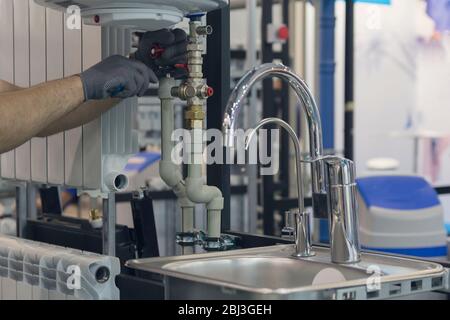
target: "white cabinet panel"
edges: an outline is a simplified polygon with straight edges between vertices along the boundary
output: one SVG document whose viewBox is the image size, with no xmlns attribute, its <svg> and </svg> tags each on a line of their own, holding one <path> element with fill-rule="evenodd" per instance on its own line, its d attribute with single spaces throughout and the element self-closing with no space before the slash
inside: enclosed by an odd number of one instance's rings
<svg viewBox="0 0 450 320">
<path fill-rule="evenodd" d="M 69 130 L 64 133 L 65 139 L 64 153 L 65 163 L 65 181 L 66 185 L 76 187 L 81 187 L 83 184 L 82 174 L 83 170 L 82 143 L 83 132 L 81 127 Z M 64 27 L 64 78 L 82 72 L 82 35 L 81 30 L 70 30 L 66 27 Z"/>
<path fill-rule="evenodd" d="M 22 0 L 14 0 L 14 61 L 15 85 L 22 87 L 29 87 L 30 83 L 30 36 L 29 13 L 29 2 Z M 15 150 L 15 177 L 19 180 L 29 181 L 31 178 L 31 143 L 28 141 Z"/>
<path fill-rule="evenodd" d="M 13 0 L 0 0 L 0 75 L 0 79 L 14 84 L 14 19 Z M 15 179 L 15 154 L 14 150 L 1 155 L 1 176 L 5 178 Z"/>
<path fill-rule="evenodd" d="M 56 11 L 51 9 L 47 9 L 47 18 L 46 22 L 47 28 L 47 80 L 61 79 L 64 75 L 64 37 L 63 26 L 64 22 L 62 13 Z M 47 158 L 48 182 L 51 184 L 56 184 L 60 185 L 64 184 L 65 177 L 64 166 L 64 133 L 60 133 L 47 138 Z"/>
<path fill-rule="evenodd" d="M 46 65 L 46 12 L 45 8 L 36 4 L 33 0 L 30 0 L 30 6 L 29 12 L 30 18 L 30 84 L 35 85 L 46 81 L 47 68 Z M 40 183 L 47 183 L 47 138 L 33 138 L 31 141 L 31 173 L 32 181 Z"/>
</svg>

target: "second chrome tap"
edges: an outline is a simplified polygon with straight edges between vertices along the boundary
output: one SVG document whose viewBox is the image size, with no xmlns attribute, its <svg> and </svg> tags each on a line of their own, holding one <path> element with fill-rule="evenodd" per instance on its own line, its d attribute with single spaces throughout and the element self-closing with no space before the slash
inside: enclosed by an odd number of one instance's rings
<svg viewBox="0 0 450 320">
<path fill-rule="evenodd" d="M 299 138 L 291 126 L 283 120 L 276 118 L 267 118 L 259 122 L 253 130 L 252 129 L 247 137 L 245 149 L 248 150 L 252 139 L 260 128 L 268 124 L 277 124 L 287 131 L 294 145 L 295 149 L 298 193 L 298 209 L 288 212 L 287 221 L 293 221 L 293 226 L 292 226 L 294 235 L 296 251 L 294 255 L 297 257 L 308 257 L 316 255 L 312 250 L 311 245 L 310 218 L 310 213 L 305 211 L 304 206 L 304 195 L 302 179 L 301 150 Z"/>
</svg>

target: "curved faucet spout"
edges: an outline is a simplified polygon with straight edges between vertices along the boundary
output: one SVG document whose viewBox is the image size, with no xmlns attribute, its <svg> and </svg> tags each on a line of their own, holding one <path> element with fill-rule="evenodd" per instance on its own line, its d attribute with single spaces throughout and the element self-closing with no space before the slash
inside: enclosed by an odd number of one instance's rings
<svg viewBox="0 0 450 320">
<path fill-rule="evenodd" d="M 300 213 L 304 213 L 304 196 L 302 180 L 301 160 L 301 148 L 299 139 L 297 135 L 290 125 L 284 121 L 280 119 L 276 118 L 268 118 L 260 121 L 254 129 L 248 134 L 245 146 L 245 149 L 248 150 L 251 142 L 253 138 L 256 134 L 259 129 L 268 124 L 273 123 L 277 124 L 283 128 L 287 131 L 293 143 L 295 148 L 296 164 L 297 177 L 298 195 L 298 208 Z"/>
<path fill-rule="evenodd" d="M 239 82 L 236 87 L 232 92 L 227 105 L 222 126 L 224 136 L 225 146 L 229 147 L 233 147 L 236 134 L 236 122 L 239 116 L 241 108 L 245 103 L 246 98 L 254 84 L 257 82 L 273 76 L 286 80 L 295 92 L 300 103 L 298 105 L 304 112 L 306 116 L 309 129 L 310 162 L 312 161 L 311 165 L 313 206 L 314 213 L 317 218 L 326 218 L 328 214 L 327 209 L 326 187 L 324 173 L 324 169 L 322 161 L 314 161 L 323 157 L 323 145 L 321 120 L 319 110 L 311 92 L 304 80 L 297 75 L 289 68 L 282 64 L 268 63 L 255 68 L 248 72 Z"/>
<path fill-rule="evenodd" d="M 322 131 L 320 115 L 317 105 L 313 96 L 305 81 L 293 72 L 287 67 L 282 64 L 267 63 L 253 69 L 246 74 L 239 82 L 232 92 L 227 105 L 223 123 L 223 132 L 225 136 L 225 144 L 229 147 L 233 147 L 235 138 L 236 122 L 239 116 L 240 110 L 245 103 L 246 98 L 254 84 L 269 77 L 278 77 L 286 80 L 295 92 L 306 115 L 309 127 L 310 141 L 310 149 L 311 161 L 322 156 L 323 150 Z"/>
</svg>

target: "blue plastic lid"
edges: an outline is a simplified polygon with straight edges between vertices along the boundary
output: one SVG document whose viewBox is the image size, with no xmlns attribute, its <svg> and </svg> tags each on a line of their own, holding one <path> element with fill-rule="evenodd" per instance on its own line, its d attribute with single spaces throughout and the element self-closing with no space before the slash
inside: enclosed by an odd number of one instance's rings
<svg viewBox="0 0 450 320">
<path fill-rule="evenodd" d="M 156 162 L 160 160 L 161 156 L 160 153 L 150 152 L 141 152 L 129 159 L 128 163 L 125 168 L 126 171 L 132 171 L 141 172 Z"/>
<path fill-rule="evenodd" d="M 186 15 L 186 17 L 192 20 L 197 21 L 201 19 L 205 14 L 204 12 L 194 12 L 196 13 L 191 13 Z"/>
<path fill-rule="evenodd" d="M 357 185 L 360 193 L 368 208 L 374 206 L 383 208 L 401 210 L 414 210 L 428 208 L 439 205 L 440 203 L 437 193 L 429 184 L 426 180 L 420 177 L 408 176 L 375 176 L 357 179 Z"/>
</svg>

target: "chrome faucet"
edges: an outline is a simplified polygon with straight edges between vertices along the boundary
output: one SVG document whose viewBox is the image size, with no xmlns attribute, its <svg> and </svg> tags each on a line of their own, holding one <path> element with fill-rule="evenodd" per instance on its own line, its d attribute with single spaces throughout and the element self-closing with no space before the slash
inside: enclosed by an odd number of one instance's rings
<svg viewBox="0 0 450 320">
<path fill-rule="evenodd" d="M 236 124 L 241 108 L 245 103 L 246 98 L 255 83 L 269 77 L 275 76 L 286 80 L 295 92 L 306 115 L 309 128 L 310 161 L 311 161 L 313 206 L 314 216 L 318 218 L 327 218 L 326 197 L 326 187 L 324 179 L 324 171 L 323 164 L 319 161 L 314 161 L 323 157 L 323 145 L 321 120 L 319 110 L 311 92 L 304 80 L 294 73 L 287 67 L 281 64 L 268 63 L 255 68 L 248 72 L 239 82 L 231 94 L 227 104 L 222 127 L 225 141 L 225 146 L 230 147 L 234 147 Z"/>
<path fill-rule="evenodd" d="M 316 254 L 312 251 L 311 242 L 310 221 L 309 212 L 305 212 L 304 207 L 304 195 L 302 179 L 301 150 L 300 141 L 297 135 L 291 126 L 283 120 L 276 118 L 267 118 L 259 122 L 254 129 L 251 130 L 247 137 L 245 148 L 248 151 L 252 139 L 260 128 L 267 124 L 274 123 L 279 125 L 287 131 L 293 143 L 295 148 L 298 195 L 298 209 L 295 211 L 290 211 L 285 219 L 289 221 L 293 220 L 293 232 L 296 251 L 294 256 L 301 257 L 310 257 Z"/>
<path fill-rule="evenodd" d="M 350 160 L 335 156 L 330 156 L 324 158 L 326 176 L 328 191 L 329 224 L 330 232 L 330 242 L 332 261 L 336 263 L 343 264 L 358 262 L 360 259 L 360 246 L 358 232 L 358 212 L 356 196 L 357 192 L 355 178 L 356 176 L 354 163 Z"/>
<path fill-rule="evenodd" d="M 294 73 L 287 67 L 281 64 L 268 63 L 255 68 L 248 72 L 239 82 L 231 94 L 226 109 L 223 121 L 223 130 L 226 147 L 233 147 L 235 143 L 236 122 L 246 97 L 255 83 L 269 77 L 275 76 L 286 80 L 295 92 L 306 115 L 309 128 L 310 157 L 306 160 L 300 160 L 300 153 L 297 157 L 297 176 L 299 187 L 299 209 L 298 214 L 294 214 L 296 223 L 296 251 L 301 257 L 301 250 L 308 250 L 309 231 L 303 227 L 309 227 L 309 218 L 304 212 L 300 162 L 307 162 L 311 164 L 312 180 L 313 210 L 315 218 L 328 218 L 330 229 L 330 240 L 332 261 L 338 263 L 354 263 L 359 261 L 359 249 L 354 164 L 349 160 L 337 157 L 323 157 L 323 146 L 321 120 L 319 111 L 313 95 L 304 80 Z M 297 137 L 291 128 L 286 127 L 287 123 L 278 119 L 267 119 L 260 122 L 257 128 L 270 122 L 275 122 L 283 126 L 293 136 Z M 296 148 L 296 152 L 300 150 Z"/>
</svg>

